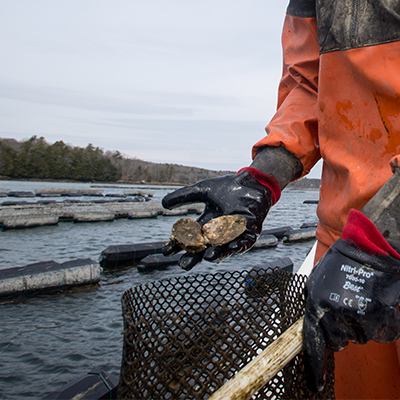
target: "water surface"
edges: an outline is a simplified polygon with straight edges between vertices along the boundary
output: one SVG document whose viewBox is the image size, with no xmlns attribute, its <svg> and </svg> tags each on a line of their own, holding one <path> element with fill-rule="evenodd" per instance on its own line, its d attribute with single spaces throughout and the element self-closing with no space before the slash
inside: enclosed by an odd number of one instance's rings
<svg viewBox="0 0 400 400">
<path fill-rule="evenodd" d="M 209 273 L 216 271 L 249 268 L 280 257 L 290 257 L 297 270 L 314 242 L 308 242 L 285 246 L 280 242 L 276 248 L 252 251 L 240 256 L 232 257 L 219 264 L 203 262 L 190 272 L 185 272 L 177 266 L 172 266 L 165 270 L 140 274 L 134 266 L 127 269 L 103 273 L 100 285 L 89 288 L 72 290 L 57 294 L 35 296 L 0 304 L 0 399 L 18 399 L 25 398 L 40 399 L 52 391 L 95 368 L 119 375 L 122 352 L 122 337 L 121 294 L 134 285 L 184 274 Z M 92 258 L 97 260 L 102 250 L 113 244 L 139 243 L 167 240 L 172 224 L 181 217 L 158 217 L 157 219 L 117 220 L 110 222 L 82 223 L 62 222 L 55 226 L 18 230 L 0 231 L 0 269 L 26 265 L 34 262 L 51 260 L 62 262 L 77 258 Z M 263 228 L 279 227 L 289 225 L 296 229 L 303 224 L 316 221 L 316 204 L 303 204 L 303 200 L 318 200 L 318 191 L 285 190 L 280 201 L 269 213 Z M 0 181 L 0 189 L 21 190 L 50 187 L 90 188 L 90 184 L 78 184 Z M 160 187 L 151 190 L 158 201 L 173 188 Z M 108 188 L 109 192 L 128 190 Z"/>
</svg>

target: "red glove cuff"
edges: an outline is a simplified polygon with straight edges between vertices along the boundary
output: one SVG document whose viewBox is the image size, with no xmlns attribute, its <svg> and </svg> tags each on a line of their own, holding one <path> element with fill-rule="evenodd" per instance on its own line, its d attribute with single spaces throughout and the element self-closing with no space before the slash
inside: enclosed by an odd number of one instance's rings
<svg viewBox="0 0 400 400">
<path fill-rule="evenodd" d="M 389 255 L 398 259 L 400 259 L 400 255 L 397 251 L 393 249 L 376 227 L 366 216 L 359 211 L 351 209 L 349 213 L 347 222 L 343 228 L 342 239 L 347 240 L 354 244 L 361 250 L 370 254 L 375 254 L 387 256 Z"/>
<path fill-rule="evenodd" d="M 252 167 L 245 167 L 241 169 L 236 173 L 238 174 L 243 171 L 247 171 L 260 183 L 268 188 L 271 192 L 272 202 L 272 206 L 280 199 L 281 195 L 281 189 L 279 184 L 277 180 L 273 175 L 264 173 Z"/>
</svg>

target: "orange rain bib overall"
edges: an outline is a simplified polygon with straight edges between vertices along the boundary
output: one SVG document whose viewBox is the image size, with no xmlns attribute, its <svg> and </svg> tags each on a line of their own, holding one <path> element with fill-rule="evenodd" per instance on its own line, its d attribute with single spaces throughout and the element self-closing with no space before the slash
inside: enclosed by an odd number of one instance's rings
<svg viewBox="0 0 400 400">
<path fill-rule="evenodd" d="M 320 158 L 324 160 L 321 180 L 320 197 L 317 213 L 319 217 L 317 259 L 340 237 L 350 208 L 360 210 L 392 175 L 389 160 L 400 152 L 400 2 L 392 0 L 291 0 L 286 15 L 282 38 L 284 60 L 283 73 L 279 87 L 277 112 L 266 128 L 267 136 L 253 146 L 253 157 L 257 154 L 257 150 L 264 146 L 283 146 L 302 161 L 305 176 Z M 365 345 L 350 344 L 346 349 L 336 354 L 335 390 L 337 399 L 400 399 L 400 366 L 395 343 L 381 344 L 371 342 Z"/>
</svg>

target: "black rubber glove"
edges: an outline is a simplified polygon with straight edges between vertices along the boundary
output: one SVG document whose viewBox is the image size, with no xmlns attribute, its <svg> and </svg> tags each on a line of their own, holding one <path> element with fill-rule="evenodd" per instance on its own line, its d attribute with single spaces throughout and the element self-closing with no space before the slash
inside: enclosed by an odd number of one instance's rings
<svg viewBox="0 0 400 400">
<path fill-rule="evenodd" d="M 210 247 L 199 253 L 185 253 L 180 260 L 180 267 L 188 271 L 204 259 L 208 261 L 218 262 L 234 254 L 242 254 L 253 246 L 262 230 L 263 223 L 271 206 L 280 197 L 280 188 L 278 183 L 272 175 L 264 174 L 252 168 L 247 167 L 236 175 L 230 175 L 204 180 L 190 186 L 179 189 L 165 196 L 162 203 L 165 208 L 172 209 L 176 207 L 193 203 L 205 203 L 204 213 L 196 220 L 202 226 L 214 218 L 224 215 L 242 214 L 247 220 L 246 231 L 236 239 L 222 246 L 216 247 Z M 172 255 L 182 250 L 170 241 L 163 249 L 163 255 Z M 252 175 L 258 176 L 256 180 Z"/>
<path fill-rule="evenodd" d="M 342 235 L 321 259 L 311 273 L 307 283 L 307 300 L 303 331 L 303 346 L 306 378 L 309 389 L 315 392 L 323 390 L 325 380 L 327 349 L 340 352 L 350 341 L 359 344 L 364 344 L 371 340 L 382 343 L 392 342 L 400 337 L 400 256 L 388 243 L 368 218 L 360 212 L 351 210 Z"/>
</svg>

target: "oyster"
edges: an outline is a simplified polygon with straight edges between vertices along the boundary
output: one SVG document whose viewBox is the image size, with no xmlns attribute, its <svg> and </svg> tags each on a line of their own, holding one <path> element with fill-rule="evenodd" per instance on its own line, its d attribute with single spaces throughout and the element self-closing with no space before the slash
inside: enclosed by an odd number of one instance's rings
<svg viewBox="0 0 400 400">
<path fill-rule="evenodd" d="M 174 223 L 171 234 L 170 238 L 174 243 L 179 245 L 183 249 L 189 252 L 193 253 L 197 253 L 205 249 L 206 245 L 205 240 L 203 236 L 201 227 L 195 220 L 188 218 L 183 218 Z"/>
<path fill-rule="evenodd" d="M 192 253 L 197 253 L 203 250 L 208 246 L 214 247 L 223 245 L 233 240 L 239 236 L 245 231 L 247 222 L 244 216 L 236 214 L 237 215 L 228 215 L 219 217 L 211 220 L 202 227 L 195 220 L 188 218 L 183 218 L 174 223 L 170 238 L 172 242 L 178 245 L 183 249 Z"/>
<path fill-rule="evenodd" d="M 239 236 L 245 231 L 247 222 L 245 217 L 241 215 L 236 214 L 234 215 L 229 215 L 223 216 L 213 219 L 204 225 L 202 228 L 206 244 L 208 244 L 213 247 L 216 246 L 220 246 L 230 242 Z"/>
</svg>

